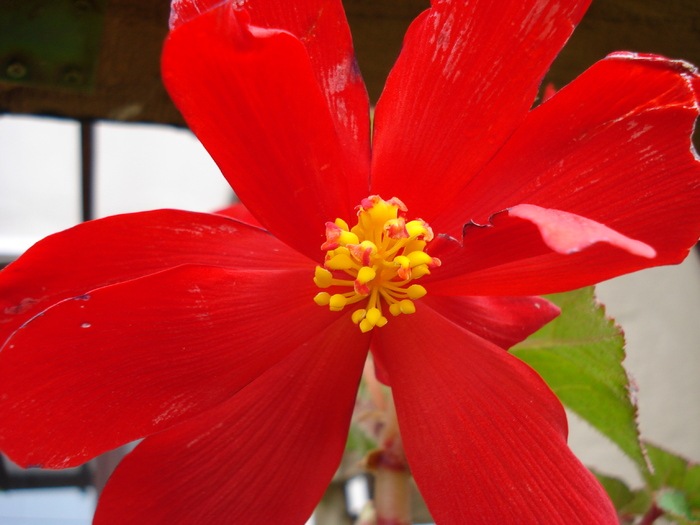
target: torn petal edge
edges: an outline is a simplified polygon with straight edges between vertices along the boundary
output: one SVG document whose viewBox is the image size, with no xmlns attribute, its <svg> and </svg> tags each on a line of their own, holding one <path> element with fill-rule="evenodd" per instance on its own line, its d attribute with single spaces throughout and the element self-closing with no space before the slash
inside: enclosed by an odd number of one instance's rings
<svg viewBox="0 0 700 525">
<path fill-rule="evenodd" d="M 169 21 L 169 27 L 171 31 L 199 15 L 215 8 L 227 2 L 227 0 L 172 0 Z"/>
</svg>

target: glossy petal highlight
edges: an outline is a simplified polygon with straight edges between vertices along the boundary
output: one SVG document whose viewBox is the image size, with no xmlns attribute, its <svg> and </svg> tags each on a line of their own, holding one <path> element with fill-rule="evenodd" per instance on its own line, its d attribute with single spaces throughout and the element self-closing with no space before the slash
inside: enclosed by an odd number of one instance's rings
<svg viewBox="0 0 700 525">
<path fill-rule="evenodd" d="M 559 210 L 547 209 L 528 204 L 522 204 L 509 209 L 508 213 L 511 217 L 520 218 L 531 222 L 536 225 L 545 244 L 556 253 L 568 255 L 578 252 L 596 243 L 603 242 L 637 256 L 652 259 L 656 256 L 656 252 L 651 246 L 621 234 L 604 225 L 577 215 Z"/>
<path fill-rule="evenodd" d="M 299 39 L 286 32 L 262 29 L 249 25 L 244 12 L 236 11 L 231 3 L 205 13 L 180 26 L 169 35 L 163 54 L 163 77 L 170 94 L 192 129 L 215 160 L 241 200 L 255 217 L 275 236 L 312 258 L 320 259 L 325 222 L 335 217 L 350 215 L 356 203 L 367 195 L 368 174 L 350 171 L 327 101 L 317 83 L 306 49 Z"/>
<path fill-rule="evenodd" d="M 316 81 L 324 96 L 334 122 L 344 156 L 345 169 L 354 175 L 367 178 L 369 167 L 369 99 L 355 59 L 351 36 L 341 0 L 296 0 L 293 5 L 262 0 L 176 0 L 172 5 L 171 30 L 219 5 L 228 4 L 229 8 L 245 10 L 250 14 L 252 25 L 262 28 L 284 30 L 296 36 L 306 48 Z"/>
</svg>

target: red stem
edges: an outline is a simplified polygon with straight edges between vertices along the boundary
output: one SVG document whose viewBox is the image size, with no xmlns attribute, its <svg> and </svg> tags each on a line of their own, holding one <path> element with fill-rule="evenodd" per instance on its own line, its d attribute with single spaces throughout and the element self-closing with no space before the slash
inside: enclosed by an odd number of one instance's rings
<svg viewBox="0 0 700 525">
<path fill-rule="evenodd" d="M 665 512 L 655 505 L 657 504 L 652 504 L 652 505 L 639 523 L 638 525 L 652 525 L 657 518 L 661 517 Z"/>
<path fill-rule="evenodd" d="M 374 459 L 375 481 L 374 500 L 376 512 L 377 525 L 411 525 L 412 521 L 410 502 L 410 473 L 404 451 L 392 396 L 388 396 L 385 413 L 386 417 L 385 425 L 379 440 L 380 449 Z"/>
</svg>

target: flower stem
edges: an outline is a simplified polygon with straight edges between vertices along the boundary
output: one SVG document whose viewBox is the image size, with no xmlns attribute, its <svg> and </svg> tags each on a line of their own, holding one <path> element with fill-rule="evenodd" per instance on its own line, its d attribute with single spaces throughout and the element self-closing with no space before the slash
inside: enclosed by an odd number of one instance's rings
<svg viewBox="0 0 700 525">
<path fill-rule="evenodd" d="M 377 525 L 408 525 L 412 524 L 410 498 L 410 473 L 406 459 L 400 434 L 393 399 L 389 396 L 386 411 L 386 423 L 379 442 L 381 447 L 375 454 L 373 462 L 375 478 L 374 503 L 375 504 Z"/>
<path fill-rule="evenodd" d="M 638 525 L 652 525 L 657 518 L 661 517 L 665 513 L 660 508 L 655 505 L 657 504 L 653 504 L 646 513 L 641 520 Z"/>
<path fill-rule="evenodd" d="M 380 467 L 375 472 L 375 499 L 377 525 L 411 525 L 410 495 L 410 474 L 405 470 L 397 470 L 391 467 Z"/>
</svg>

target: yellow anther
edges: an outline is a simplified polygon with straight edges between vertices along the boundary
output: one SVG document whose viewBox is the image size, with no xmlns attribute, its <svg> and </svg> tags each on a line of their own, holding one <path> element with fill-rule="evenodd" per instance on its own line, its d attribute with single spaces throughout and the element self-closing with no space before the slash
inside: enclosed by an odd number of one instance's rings
<svg viewBox="0 0 700 525">
<path fill-rule="evenodd" d="M 319 266 L 317 266 L 315 271 L 315 275 L 313 280 L 316 285 L 320 288 L 328 288 L 331 284 L 333 276 L 331 272 Z"/>
<path fill-rule="evenodd" d="M 411 238 L 412 237 L 421 237 L 427 241 L 433 240 L 433 231 L 424 221 L 420 220 L 414 220 L 406 223 L 406 228 Z"/>
<path fill-rule="evenodd" d="M 412 301 L 408 299 L 404 299 L 398 303 L 400 308 L 401 313 L 407 314 L 411 314 L 415 313 L 416 309 L 415 305 Z"/>
<path fill-rule="evenodd" d="M 365 240 L 358 244 L 352 245 L 354 244 L 347 245 L 350 255 L 360 264 L 364 266 L 368 266 L 372 263 L 372 258 L 377 254 L 378 250 L 377 246 L 373 242 Z"/>
<path fill-rule="evenodd" d="M 410 266 L 413 268 L 421 264 L 428 264 L 432 262 L 432 258 L 426 253 L 422 251 L 414 251 L 406 255 L 410 262 Z"/>
<path fill-rule="evenodd" d="M 326 267 L 331 270 L 347 270 L 355 266 L 355 264 L 349 255 L 344 254 L 336 255 L 326 262 Z"/>
<path fill-rule="evenodd" d="M 352 320 L 354 324 L 359 324 L 361 320 L 365 318 L 366 310 L 364 309 L 359 309 L 354 311 L 351 317 Z"/>
<path fill-rule="evenodd" d="M 365 318 L 359 323 L 359 327 L 362 332 L 365 333 L 371 330 L 375 326 L 372 324 Z"/>
<path fill-rule="evenodd" d="M 378 309 L 374 308 L 376 309 L 371 309 L 367 312 L 367 316 L 361 320 L 359 324 L 361 331 L 365 333 L 369 331 L 376 326 L 381 327 L 387 324 L 388 320 L 386 317 L 382 316 Z M 370 317 L 369 313 L 373 311 L 373 310 L 377 312 L 377 314 Z"/>
<path fill-rule="evenodd" d="M 380 320 L 382 316 L 381 311 L 377 308 L 370 308 L 366 313 L 365 319 L 371 323 L 372 325 L 376 325 L 379 320 Z"/>
<path fill-rule="evenodd" d="M 409 253 L 416 252 L 424 251 L 427 244 L 425 241 L 414 238 L 410 238 L 404 247 L 403 254 L 406 255 Z"/>
<path fill-rule="evenodd" d="M 426 290 L 423 286 L 414 284 L 408 287 L 407 292 L 409 298 L 413 300 L 419 299 L 427 294 Z"/>
<path fill-rule="evenodd" d="M 324 292 L 319 292 L 314 298 L 315 303 L 320 306 L 325 306 L 329 304 L 331 297 L 330 293 Z"/>
<path fill-rule="evenodd" d="M 358 244 L 359 240 L 356 234 L 348 231 L 344 231 L 338 236 L 338 241 L 341 245 L 354 244 Z"/>
<path fill-rule="evenodd" d="M 405 256 L 401 255 L 403 256 L 398 256 L 394 258 L 394 263 L 398 266 L 402 266 L 400 267 L 408 269 L 411 265 L 411 262 L 409 258 Z"/>
<path fill-rule="evenodd" d="M 440 265 L 440 261 L 425 252 L 427 245 L 433 238 L 433 233 L 429 225 L 420 219 L 407 222 L 405 218 L 406 206 L 396 198 L 385 201 L 377 196 L 369 196 L 357 209 L 357 224 L 351 227 L 342 219 L 325 223 L 326 239 L 322 246 L 326 253 L 323 265 L 316 268 L 313 280 L 318 287 L 330 289 L 316 295 L 313 300 L 320 305 L 327 305 L 331 311 L 341 311 L 346 305 L 356 305 L 350 319 L 364 332 L 386 325 L 388 319 L 382 313 L 396 315 L 416 313 L 416 306 L 413 301 L 426 296 L 426 288 L 409 282 L 428 274 Z"/>
<path fill-rule="evenodd" d="M 420 265 L 412 269 L 412 274 L 411 272 L 412 279 L 417 279 L 425 275 L 431 274 L 430 273 L 430 271 L 427 265 Z"/>
<path fill-rule="evenodd" d="M 397 271 L 398 277 L 402 280 L 409 280 L 412 278 L 411 271 L 411 262 L 409 258 L 402 255 L 394 258 L 394 264 L 400 267 Z"/>
<path fill-rule="evenodd" d="M 359 270 L 356 280 L 363 284 L 373 280 L 376 276 L 376 271 L 372 267 L 364 266 Z"/>
<path fill-rule="evenodd" d="M 359 280 L 355 280 L 353 284 L 353 288 L 355 293 L 360 296 L 365 297 L 371 295 L 371 290 L 369 286 L 365 283 L 360 282 Z"/>
<path fill-rule="evenodd" d="M 361 220 L 366 217 L 372 222 L 374 227 L 378 226 L 381 227 L 388 221 L 397 218 L 398 210 L 406 211 L 406 207 L 400 200 L 395 198 L 385 201 L 377 196 L 372 196 L 362 202 L 361 210 L 358 214 Z"/>
<path fill-rule="evenodd" d="M 347 303 L 347 298 L 343 295 L 339 294 L 335 294 L 329 297 L 329 307 L 331 311 L 341 311 Z"/>
<path fill-rule="evenodd" d="M 389 238 L 394 239 L 406 239 L 410 236 L 404 219 L 399 218 L 397 219 L 392 219 L 388 221 L 384 224 L 384 230 L 388 233 Z"/>
</svg>

